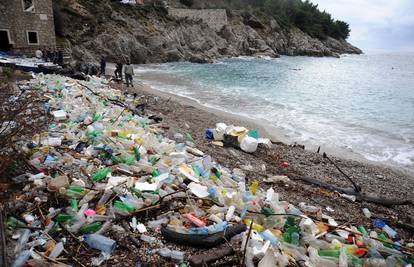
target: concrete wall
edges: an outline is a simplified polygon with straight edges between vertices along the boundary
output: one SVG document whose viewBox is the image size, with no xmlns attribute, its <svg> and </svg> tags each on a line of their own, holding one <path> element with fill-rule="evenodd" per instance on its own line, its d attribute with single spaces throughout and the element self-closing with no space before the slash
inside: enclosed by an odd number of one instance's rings
<svg viewBox="0 0 414 267">
<path fill-rule="evenodd" d="M 0 30 L 9 30 L 12 43 L 12 51 L 26 53 L 32 53 L 39 48 L 47 47 L 52 48 L 56 47 L 56 42 L 54 24 L 52 0 L 34 0 L 34 12 L 25 12 L 23 9 L 23 0 L 0 0 Z M 28 43 L 27 31 L 34 31 L 38 32 L 38 45 L 33 45 Z"/>
<path fill-rule="evenodd" d="M 201 20 L 206 23 L 209 27 L 218 31 L 229 22 L 227 20 L 227 15 L 225 9 L 189 9 L 169 8 L 169 15 L 178 18 L 187 18 L 193 20 Z"/>
</svg>

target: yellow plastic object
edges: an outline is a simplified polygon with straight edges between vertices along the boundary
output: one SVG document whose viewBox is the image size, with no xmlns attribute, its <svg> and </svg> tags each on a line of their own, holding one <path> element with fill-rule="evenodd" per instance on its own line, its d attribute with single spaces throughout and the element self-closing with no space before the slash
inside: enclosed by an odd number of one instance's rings
<svg viewBox="0 0 414 267">
<path fill-rule="evenodd" d="M 251 191 L 253 195 L 255 195 L 259 186 L 259 182 L 256 180 L 254 180 L 251 185 L 250 187 L 250 191 Z"/>
<path fill-rule="evenodd" d="M 252 229 L 257 231 L 258 232 L 262 232 L 264 231 L 264 227 L 262 225 L 258 224 L 257 224 L 253 222 Z M 252 220 L 250 219 L 246 219 L 242 221 L 244 222 L 244 224 L 249 227 L 250 227 Z"/>
</svg>

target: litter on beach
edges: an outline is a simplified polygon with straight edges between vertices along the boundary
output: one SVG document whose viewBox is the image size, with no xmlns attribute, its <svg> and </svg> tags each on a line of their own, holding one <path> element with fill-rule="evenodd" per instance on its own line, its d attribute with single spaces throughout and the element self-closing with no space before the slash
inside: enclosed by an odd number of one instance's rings
<svg viewBox="0 0 414 267">
<path fill-rule="evenodd" d="M 256 180 L 247 180 L 243 169 L 230 169 L 215 162 L 214 158 L 198 149 L 192 136 L 175 136 L 180 143 L 164 136 L 162 127 L 144 115 L 134 112 L 133 97 L 112 88 L 107 80 L 95 77 L 88 81 L 79 81 L 56 75 L 36 75 L 32 80 L 19 82 L 19 86 L 39 91 L 48 97 L 44 105 L 50 107 L 47 130 L 40 134 L 46 142 L 37 142 L 41 137 L 36 135 L 20 144 L 27 156 L 27 160 L 38 172 L 28 172 L 26 184 L 19 198 L 19 207 L 9 211 L 5 221 L 8 247 L 13 247 L 14 266 L 23 266 L 37 262 L 44 264 L 52 262 L 64 266 L 101 265 L 125 250 L 125 240 L 131 241 L 131 251 L 140 246 L 146 246 L 154 262 L 163 259 L 180 266 L 205 266 L 230 256 L 239 261 L 228 264 L 238 266 L 409 266 L 413 261 L 413 240 L 401 238 L 398 232 L 385 220 L 377 218 L 366 209 L 361 214 L 373 221 L 371 225 L 353 225 L 349 223 L 339 223 L 316 203 L 301 202 L 297 206 L 284 200 L 278 193 L 278 186 L 269 187 Z M 214 129 L 207 130 L 206 135 L 208 139 L 237 147 L 252 154 L 262 143 L 266 149 L 271 146 L 270 140 L 259 136 L 257 131 L 218 123 Z M 266 178 L 263 183 L 293 183 L 287 176 L 276 175 Z M 289 162 L 283 162 L 281 166 L 289 167 Z M 147 262 L 133 262 L 138 266 Z M 332 208 L 326 207 L 327 212 L 333 212 Z M 352 197 L 343 194 L 348 200 Z"/>
</svg>

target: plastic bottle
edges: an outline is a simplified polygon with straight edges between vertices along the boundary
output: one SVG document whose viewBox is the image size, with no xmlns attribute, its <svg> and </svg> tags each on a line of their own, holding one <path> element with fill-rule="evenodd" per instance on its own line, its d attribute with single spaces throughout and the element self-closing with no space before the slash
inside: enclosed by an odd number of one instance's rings
<svg viewBox="0 0 414 267">
<path fill-rule="evenodd" d="M 260 234 L 264 240 L 266 240 L 270 241 L 272 246 L 278 246 L 280 243 L 278 239 L 271 231 L 267 229 L 268 230 L 266 230 L 261 233 Z"/>
<path fill-rule="evenodd" d="M 97 204 L 98 207 L 100 207 L 104 205 L 109 199 L 113 193 L 112 190 L 105 190 L 104 193 L 99 200 Z"/>
<path fill-rule="evenodd" d="M 199 227 L 197 228 L 191 228 L 188 233 L 194 235 L 200 235 L 207 236 L 209 233 L 209 231 L 207 227 Z"/>
<path fill-rule="evenodd" d="M 135 211 L 135 208 L 121 201 L 115 201 L 114 205 L 115 211 L 121 214 L 127 215 L 128 214 Z"/>
<path fill-rule="evenodd" d="M 364 263 L 364 267 L 386 267 L 386 261 L 385 259 L 373 258 L 367 258 L 369 259 L 365 259 Z"/>
<path fill-rule="evenodd" d="M 97 172 L 92 176 L 92 180 L 95 182 L 98 182 L 106 178 L 107 176 L 111 171 L 111 169 L 107 167 L 105 168 L 104 168 Z"/>
<path fill-rule="evenodd" d="M 357 227 L 358 231 L 362 234 L 364 235 L 362 236 L 368 236 L 369 235 L 367 231 L 364 227 L 364 226 L 361 225 Z"/>
<path fill-rule="evenodd" d="M 370 211 L 366 208 L 365 208 L 362 210 L 364 215 L 366 216 L 364 217 L 371 218 L 372 215 Z"/>
<path fill-rule="evenodd" d="M 86 192 L 84 188 L 82 187 L 78 187 L 72 186 L 68 188 L 60 188 L 59 191 L 60 193 L 65 195 L 70 198 L 74 198 L 78 199 L 84 196 Z"/>
<path fill-rule="evenodd" d="M 376 219 L 374 222 L 375 227 L 382 229 L 383 231 L 387 233 L 387 234 L 390 238 L 395 239 L 397 236 L 398 235 L 397 232 L 390 227 L 383 221 L 379 219 Z"/>
<path fill-rule="evenodd" d="M 116 247 L 116 242 L 113 240 L 109 238 L 102 235 L 96 234 L 89 234 L 91 235 L 86 235 L 85 238 L 86 242 L 91 248 L 99 250 L 106 253 L 111 254 L 114 250 Z"/>
<path fill-rule="evenodd" d="M 336 250 L 332 249 L 330 250 L 319 250 L 318 254 L 320 255 L 318 256 L 326 257 L 330 257 L 339 258 L 341 252 L 340 250 Z"/>
<path fill-rule="evenodd" d="M 235 206 L 231 205 L 233 206 L 230 206 L 226 214 L 226 218 L 225 216 L 226 221 L 230 221 L 233 217 L 235 210 Z"/>
<path fill-rule="evenodd" d="M 55 219 L 56 221 L 62 223 L 68 222 L 74 219 L 75 218 L 71 215 L 61 213 L 59 214 L 55 217 Z"/>
<path fill-rule="evenodd" d="M 56 245 L 50 254 L 49 257 L 53 259 L 59 257 L 59 255 L 63 252 L 64 248 L 63 243 L 61 242 L 57 243 Z"/>
<path fill-rule="evenodd" d="M 208 230 L 208 233 L 211 234 L 212 234 L 224 231 L 227 227 L 228 225 L 226 221 L 222 221 L 221 223 L 217 223 L 213 225 L 210 225 L 208 228 L 207 226 Z"/>
<path fill-rule="evenodd" d="M 24 266 L 24 264 L 28 261 L 31 256 L 31 251 L 29 250 L 24 250 L 17 254 L 17 258 L 15 260 L 12 265 L 12 267 L 20 267 Z"/>
<path fill-rule="evenodd" d="M 368 250 L 368 255 L 373 258 L 383 259 L 383 257 L 378 251 L 378 250 L 373 247 L 370 247 Z"/>
<path fill-rule="evenodd" d="M 386 260 L 386 267 L 395 267 L 397 264 L 397 258 L 393 255 L 389 256 Z"/>
<path fill-rule="evenodd" d="M 296 245 L 294 246 L 299 246 L 300 238 L 300 236 L 298 232 L 293 232 L 291 235 L 291 244 Z"/>
<path fill-rule="evenodd" d="M 143 233 L 140 237 L 141 240 L 150 244 L 155 244 L 157 241 L 158 240 L 154 237 L 149 236 L 144 234 Z"/>
<path fill-rule="evenodd" d="M 339 267 L 348 267 L 348 257 L 346 252 L 346 248 L 342 248 L 340 252 L 339 259 Z"/>
<path fill-rule="evenodd" d="M 102 225 L 102 223 L 100 222 L 95 222 L 90 224 L 82 226 L 80 230 L 80 231 L 85 234 L 89 234 L 94 233 L 101 229 Z"/>
<path fill-rule="evenodd" d="M 28 241 L 29 240 L 30 232 L 32 232 L 28 229 L 23 229 L 25 230 L 22 230 L 21 234 L 14 251 L 17 254 L 22 250 Z"/>
<path fill-rule="evenodd" d="M 88 203 L 95 198 L 95 197 L 98 192 L 96 191 L 91 191 L 89 192 L 80 200 L 79 205 L 84 205 L 82 204 Z"/>
</svg>

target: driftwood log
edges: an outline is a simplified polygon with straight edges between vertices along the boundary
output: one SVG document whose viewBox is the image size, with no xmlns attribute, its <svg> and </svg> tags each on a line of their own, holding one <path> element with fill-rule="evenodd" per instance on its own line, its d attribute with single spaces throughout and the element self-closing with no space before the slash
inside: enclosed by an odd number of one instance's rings
<svg viewBox="0 0 414 267">
<path fill-rule="evenodd" d="M 355 196 L 358 201 L 364 201 L 369 202 L 388 207 L 398 205 L 413 205 L 413 201 L 409 200 L 394 199 L 386 198 L 380 196 L 368 194 L 361 192 L 356 191 L 354 188 L 344 188 L 326 183 L 314 178 L 307 176 L 303 176 L 301 177 L 297 177 L 296 180 L 300 180 L 308 183 L 314 185 L 318 186 L 331 191 L 336 191 L 344 194 L 351 195 Z"/>
</svg>

